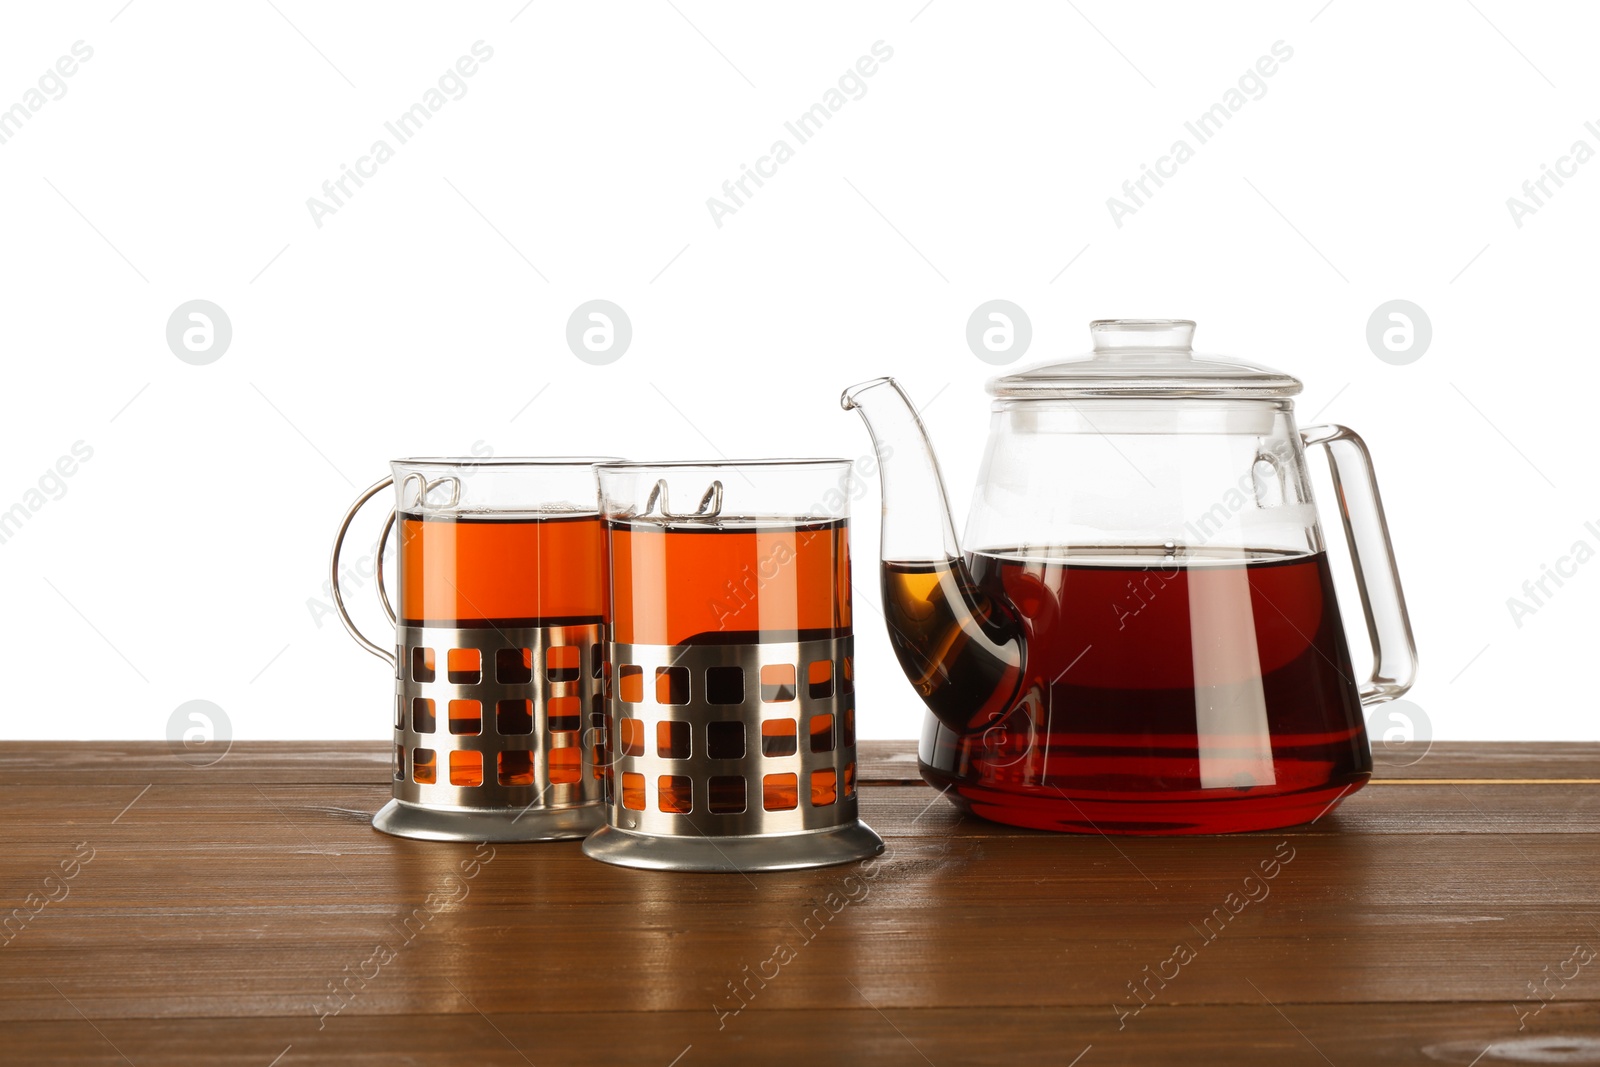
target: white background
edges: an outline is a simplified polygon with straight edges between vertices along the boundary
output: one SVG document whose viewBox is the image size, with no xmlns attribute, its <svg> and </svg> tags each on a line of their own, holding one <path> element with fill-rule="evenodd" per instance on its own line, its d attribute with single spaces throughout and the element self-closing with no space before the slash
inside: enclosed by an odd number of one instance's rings
<svg viewBox="0 0 1600 1067">
<path fill-rule="evenodd" d="M 985 365 L 966 348 L 966 319 L 982 301 L 1005 297 L 1029 311 L 1035 338 L 1021 364 L 1086 350 L 1088 319 L 1145 315 L 1199 319 L 1198 347 L 1285 368 L 1308 383 L 1299 412 L 1356 427 L 1374 449 L 1418 636 L 1423 668 L 1413 696 L 1440 738 L 1594 739 L 1600 562 L 1585 566 L 1518 628 L 1506 601 L 1600 525 L 1591 424 L 1598 373 L 1594 249 L 1600 161 L 1588 163 L 1518 228 L 1505 202 L 1600 122 L 1597 14 L 1587 5 L 1475 3 L 1106 4 L 720 4 L 694 0 L 604 4 L 346 5 L 108 1 L 7 9 L 0 38 L 0 107 L 10 107 L 80 39 L 94 55 L 0 150 L 5 387 L 0 511 L 16 503 L 80 439 L 94 454 L 1 548 L 4 736 L 160 738 L 180 702 L 216 701 L 240 738 L 388 737 L 386 670 L 318 610 L 333 527 L 352 497 L 402 455 L 610 453 L 636 457 L 864 454 L 865 430 L 836 400 L 844 385 L 896 374 L 925 409 L 955 499 L 965 508 L 986 429 Z M 876 486 L 855 506 L 861 734 L 912 737 L 922 712 L 891 658 L 876 610 Z M 1281 39 L 1294 55 L 1145 207 L 1116 227 L 1105 204 Z M 494 57 L 320 229 L 305 205 L 481 39 Z M 744 207 L 715 226 L 705 202 L 758 157 L 880 39 L 894 56 Z M 618 363 L 590 367 L 567 351 L 564 325 L 577 304 L 598 296 L 627 309 L 635 339 Z M 1395 297 L 1421 304 L 1434 324 L 1431 348 L 1409 367 L 1381 363 L 1364 340 L 1369 314 Z M 208 367 L 181 363 L 165 344 L 168 315 L 196 297 L 219 303 L 233 324 L 232 347 Z M 379 619 L 369 584 L 352 594 L 369 626 Z"/>
</svg>

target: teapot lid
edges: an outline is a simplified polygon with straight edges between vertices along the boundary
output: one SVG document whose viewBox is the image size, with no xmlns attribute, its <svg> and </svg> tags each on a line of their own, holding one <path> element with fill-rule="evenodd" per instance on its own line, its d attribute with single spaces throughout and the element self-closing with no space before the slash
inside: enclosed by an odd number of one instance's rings
<svg viewBox="0 0 1600 1067">
<path fill-rule="evenodd" d="M 997 397 L 1031 399 L 1143 397 L 1205 398 L 1257 398 L 1297 396 L 1303 383 L 1288 374 L 1256 365 L 1219 356 L 1196 356 L 1191 348 L 1195 325 L 1191 320 L 1163 319 L 1114 319 L 1093 321 L 1090 328 L 1095 350 L 1085 358 L 1039 364 L 989 381 L 986 389 Z"/>
</svg>

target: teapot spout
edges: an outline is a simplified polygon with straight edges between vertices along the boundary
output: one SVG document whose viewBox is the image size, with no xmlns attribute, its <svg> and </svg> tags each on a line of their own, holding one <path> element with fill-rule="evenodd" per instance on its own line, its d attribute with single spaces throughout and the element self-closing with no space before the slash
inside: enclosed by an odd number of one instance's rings
<svg viewBox="0 0 1600 1067">
<path fill-rule="evenodd" d="M 860 412 L 876 449 L 882 494 L 881 550 L 884 561 L 943 560 L 961 555 L 939 466 L 923 424 L 909 397 L 895 379 L 885 376 L 850 387 L 841 395 L 841 407 Z"/>
<path fill-rule="evenodd" d="M 1023 630 L 1010 605 L 979 588 L 961 552 L 937 460 L 920 417 L 906 393 L 893 378 L 879 378 L 850 387 L 840 397 L 843 408 L 861 413 L 876 448 L 882 495 L 881 574 L 884 613 L 891 643 L 903 670 L 933 715 L 945 726 L 963 736 L 1001 724 L 1017 703 L 1023 686 L 1025 649 Z"/>
</svg>

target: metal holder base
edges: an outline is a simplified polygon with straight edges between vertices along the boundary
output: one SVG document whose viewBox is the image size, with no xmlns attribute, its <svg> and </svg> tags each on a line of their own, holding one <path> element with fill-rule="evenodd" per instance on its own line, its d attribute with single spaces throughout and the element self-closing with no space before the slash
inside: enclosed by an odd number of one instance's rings
<svg viewBox="0 0 1600 1067">
<path fill-rule="evenodd" d="M 372 819 L 374 829 L 394 836 L 421 840 L 507 843 L 582 839 L 605 823 L 605 809 L 600 803 L 557 809 L 528 808 L 522 811 L 457 809 L 445 810 L 422 807 L 391 799 Z"/>
<path fill-rule="evenodd" d="M 600 644 L 604 635 L 598 622 L 540 626 L 399 626 L 392 799 L 373 819 L 375 829 L 397 836 L 429 840 L 505 842 L 578 839 L 605 822 L 603 777 L 592 750 L 604 737 Z"/>
<path fill-rule="evenodd" d="M 866 858 L 884 850 L 880 837 L 858 821 L 852 643 L 846 636 L 803 641 L 719 642 L 673 646 L 613 642 L 608 648 L 613 674 L 609 697 L 611 770 L 607 826 L 585 841 L 584 854 L 600 861 L 633 868 L 731 872 L 766 871 L 825 866 Z"/>
<path fill-rule="evenodd" d="M 844 826 L 811 832 L 760 837 L 707 837 L 692 839 L 642 834 L 609 826 L 601 827 L 582 843 L 585 856 L 614 865 L 639 869 L 718 873 L 778 871 L 829 866 L 867 858 L 882 853 L 885 843 L 866 823 L 857 822 Z"/>
</svg>

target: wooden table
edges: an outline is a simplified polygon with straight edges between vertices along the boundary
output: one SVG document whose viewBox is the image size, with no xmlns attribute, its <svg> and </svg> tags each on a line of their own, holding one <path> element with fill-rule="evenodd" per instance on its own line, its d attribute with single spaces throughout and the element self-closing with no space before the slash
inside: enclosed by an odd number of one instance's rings
<svg viewBox="0 0 1600 1067">
<path fill-rule="evenodd" d="M 964 819 L 918 780 L 909 744 L 864 745 L 861 811 L 890 843 L 875 879 L 849 867 L 752 877 L 643 873 L 586 861 L 575 844 L 482 847 L 401 841 L 371 831 L 367 820 L 388 794 L 386 744 L 239 744 L 215 767 L 191 769 L 155 743 L 17 743 L 0 746 L 7 810 L 0 905 L 14 910 L 0 949 L 0 1062 L 151 1065 L 438 1064 L 902 1064 L 1399 1064 L 1599 1063 L 1600 951 L 1600 745 L 1440 745 L 1414 768 L 1394 770 L 1313 826 L 1236 837 L 1155 839 L 1055 836 Z"/>
</svg>

